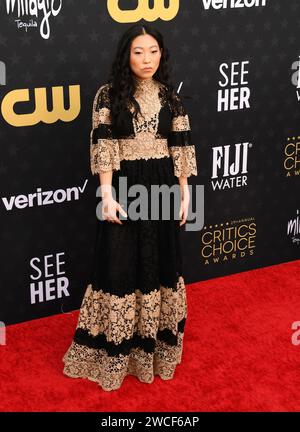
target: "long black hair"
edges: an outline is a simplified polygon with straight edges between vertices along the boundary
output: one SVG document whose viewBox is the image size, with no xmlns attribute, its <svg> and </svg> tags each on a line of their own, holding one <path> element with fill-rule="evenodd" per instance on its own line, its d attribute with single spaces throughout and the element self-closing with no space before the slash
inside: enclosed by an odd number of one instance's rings
<svg viewBox="0 0 300 432">
<path fill-rule="evenodd" d="M 136 88 L 130 65 L 130 54 L 131 44 L 134 38 L 144 34 L 148 34 L 155 38 L 162 52 L 159 67 L 152 77 L 166 86 L 166 92 L 171 95 L 174 91 L 174 86 L 170 78 L 169 51 L 165 46 L 162 34 L 157 30 L 147 24 L 135 24 L 126 30 L 118 42 L 115 58 L 112 63 L 110 72 L 108 77 L 107 82 L 111 84 L 111 118 L 113 123 L 117 123 L 119 114 L 128 107 L 128 103 L 132 103 L 134 110 L 133 115 L 136 117 L 139 112 L 141 114 L 140 106 L 133 96 Z"/>
</svg>

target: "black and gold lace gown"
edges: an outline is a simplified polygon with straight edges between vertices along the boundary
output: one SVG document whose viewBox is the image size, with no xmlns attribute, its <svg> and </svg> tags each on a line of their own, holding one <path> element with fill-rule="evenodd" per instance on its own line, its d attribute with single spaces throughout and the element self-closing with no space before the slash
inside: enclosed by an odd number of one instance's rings
<svg viewBox="0 0 300 432">
<path fill-rule="evenodd" d="M 174 215 L 180 209 L 175 206 L 168 220 L 164 220 L 159 212 L 159 219 L 122 220 L 123 225 L 103 220 L 98 221 L 95 255 L 91 281 L 86 287 L 73 340 L 63 358 L 64 364 L 63 373 L 68 376 L 85 378 L 97 382 L 105 391 L 118 390 L 127 374 L 135 375 L 141 382 L 152 383 L 156 374 L 164 380 L 172 379 L 177 365 L 182 359 L 184 329 L 187 316 L 187 298 L 183 274 L 179 232 L 180 222 Z M 195 148 L 192 142 L 189 118 L 179 93 L 172 92 L 172 97 L 167 97 L 166 86 L 151 77 L 145 80 L 135 78 L 137 86 L 135 96 L 140 106 L 143 116 L 133 117 L 131 108 L 124 112 L 123 121 L 118 124 L 118 130 L 111 124 L 110 111 L 110 83 L 102 84 L 95 97 L 93 107 L 93 125 L 90 142 L 91 170 L 96 176 L 101 171 L 113 170 L 112 183 L 116 191 L 115 199 L 119 202 L 118 177 L 127 177 L 127 187 L 138 184 L 146 187 L 149 192 L 151 185 L 179 185 L 178 177 L 197 175 Z"/>
</svg>

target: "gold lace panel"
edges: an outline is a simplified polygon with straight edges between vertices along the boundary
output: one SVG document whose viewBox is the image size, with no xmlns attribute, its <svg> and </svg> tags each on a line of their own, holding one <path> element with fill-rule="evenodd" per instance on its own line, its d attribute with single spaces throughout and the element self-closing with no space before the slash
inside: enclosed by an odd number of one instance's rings
<svg viewBox="0 0 300 432">
<path fill-rule="evenodd" d="M 123 160 L 130 160 L 143 159 L 147 160 L 151 158 L 155 158 L 157 159 L 170 156 L 166 139 L 156 139 L 152 137 L 149 139 L 149 134 L 139 134 L 137 138 L 131 139 L 98 139 L 97 144 L 90 143 L 90 158 L 91 170 L 93 174 L 103 172 L 120 169 L 120 162 Z"/>
<path fill-rule="evenodd" d="M 159 122 L 159 114 L 161 107 L 161 102 L 159 96 L 160 83 L 153 79 L 149 79 L 151 80 L 140 81 L 137 86 L 135 94 L 135 98 L 139 105 L 142 113 L 142 117 L 139 113 L 137 120 L 132 116 L 133 127 L 136 137 L 138 138 L 140 133 L 147 132 L 154 137 L 157 133 Z M 131 106 L 130 109 L 133 114 L 133 106 Z"/>
<path fill-rule="evenodd" d="M 92 285 L 88 285 L 82 303 L 78 320 L 77 327 L 88 331 L 90 335 L 95 336 L 99 334 L 105 334 L 107 341 L 111 341 L 116 344 L 120 344 L 123 340 L 132 338 L 134 332 L 144 337 L 149 337 L 156 338 L 157 330 L 170 329 L 175 336 L 178 332 L 177 328 L 178 324 L 182 319 L 187 317 L 187 306 L 185 285 L 182 277 L 179 277 L 175 291 L 167 287 L 161 286 L 159 290 L 153 290 L 148 294 L 144 294 L 139 290 L 121 297 L 111 294 L 105 293 L 101 290 L 97 291 L 92 289 Z"/>
<path fill-rule="evenodd" d="M 156 341 L 155 349 L 153 353 L 148 353 L 140 348 L 133 348 L 128 355 L 108 356 L 107 352 L 103 349 L 90 348 L 84 345 L 81 345 L 73 341 L 63 358 L 64 366 L 63 372 L 66 376 L 74 378 L 85 378 L 97 383 L 103 390 L 108 391 L 117 390 L 121 386 L 124 379 L 127 375 L 135 375 L 141 382 L 148 383 L 152 383 L 154 379 L 154 375 L 158 375 L 164 380 L 168 380 L 173 378 L 177 364 L 181 363 L 183 348 L 183 332 L 178 332 L 178 346 L 171 346 L 160 340 Z"/>
<path fill-rule="evenodd" d="M 171 130 L 174 131 L 178 132 L 181 131 L 187 131 L 191 130 L 190 127 L 189 117 L 187 114 L 185 115 L 175 117 L 172 119 L 172 123 Z"/>
<path fill-rule="evenodd" d="M 137 120 L 133 118 L 134 137 L 125 139 L 115 139 L 111 138 L 101 139 L 94 145 L 91 138 L 90 153 L 91 170 L 93 174 L 116 170 L 120 170 L 120 162 L 123 160 L 130 160 L 172 157 L 174 165 L 174 174 L 178 177 L 183 176 L 188 177 L 192 175 L 197 175 L 197 166 L 194 146 L 172 146 L 168 147 L 168 140 L 155 138 L 157 134 L 159 122 L 159 112 L 161 108 L 161 102 L 159 96 L 160 83 L 152 79 L 147 80 L 137 80 L 137 88 L 135 97 L 140 106 L 143 116 L 139 115 Z M 101 124 L 111 125 L 110 104 L 108 92 L 108 88 L 105 84 L 98 91 L 94 100 L 93 111 L 93 128 L 97 127 Z M 189 117 L 182 105 L 180 97 L 176 94 L 175 116 L 172 120 L 171 131 L 178 132 L 190 130 L 190 126 Z M 129 109 L 133 110 L 133 106 Z"/>
<path fill-rule="evenodd" d="M 105 172 L 113 170 L 120 170 L 120 162 L 119 147 L 118 140 L 114 139 L 99 139 L 95 145 L 91 141 L 90 148 L 90 163 L 92 174 L 95 174 L 100 172 Z"/>
<path fill-rule="evenodd" d="M 111 125 L 111 120 L 110 111 L 108 108 L 104 107 L 99 110 L 93 110 L 92 118 L 93 128 L 96 128 L 100 124 L 104 124 Z"/>
<path fill-rule="evenodd" d="M 96 128 L 100 123 L 111 124 L 110 111 L 110 103 L 108 89 L 109 91 L 109 87 L 106 83 L 98 89 L 94 98 L 92 110 L 92 128 Z"/>
<path fill-rule="evenodd" d="M 192 175 L 197 175 L 197 167 L 195 151 L 195 145 L 189 145 L 187 146 L 170 146 L 169 149 L 171 155 L 173 159 L 174 168 L 174 172 L 177 177 L 183 176 L 188 177 Z"/>
<path fill-rule="evenodd" d="M 88 286 L 81 305 L 77 326 L 89 330 L 90 334 L 96 335 L 103 331 L 110 341 L 120 342 L 126 337 L 130 337 L 134 331 L 145 337 L 154 337 L 156 341 L 153 353 L 148 353 L 139 347 L 132 348 L 127 356 L 122 354 L 114 356 L 109 356 L 105 349 L 90 348 L 73 341 L 63 357 L 64 366 L 63 373 L 67 376 L 75 378 L 86 378 L 97 383 L 106 391 L 117 390 L 127 375 L 134 375 L 143 383 L 152 383 L 156 374 L 165 380 L 172 379 L 177 365 L 181 362 L 183 349 L 183 332 L 178 332 L 177 328 L 178 322 L 187 317 L 186 291 L 183 277 L 179 276 L 176 290 L 174 291 L 167 287 L 161 286 L 159 291 L 155 290 L 148 294 L 143 294 L 138 290 L 131 294 L 120 297 L 99 291 L 93 291 L 91 285 Z M 158 329 L 162 330 L 168 327 L 177 337 L 178 344 L 174 346 L 156 338 Z"/>
<path fill-rule="evenodd" d="M 170 156 L 168 149 L 167 139 L 155 139 L 155 137 L 147 132 L 140 132 L 135 138 L 131 139 L 119 139 L 119 144 L 120 154 L 121 159 L 131 160 L 156 158 L 157 159 Z"/>
</svg>

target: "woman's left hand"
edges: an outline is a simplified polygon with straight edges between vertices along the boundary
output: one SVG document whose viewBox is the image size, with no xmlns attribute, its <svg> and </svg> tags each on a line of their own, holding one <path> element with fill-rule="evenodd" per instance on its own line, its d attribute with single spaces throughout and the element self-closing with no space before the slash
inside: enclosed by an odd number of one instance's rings
<svg viewBox="0 0 300 432">
<path fill-rule="evenodd" d="M 189 190 L 186 184 L 184 187 L 181 187 L 181 201 L 179 214 L 180 222 L 180 226 L 182 226 L 186 221 L 188 213 L 188 206 L 189 208 L 190 195 Z"/>
</svg>

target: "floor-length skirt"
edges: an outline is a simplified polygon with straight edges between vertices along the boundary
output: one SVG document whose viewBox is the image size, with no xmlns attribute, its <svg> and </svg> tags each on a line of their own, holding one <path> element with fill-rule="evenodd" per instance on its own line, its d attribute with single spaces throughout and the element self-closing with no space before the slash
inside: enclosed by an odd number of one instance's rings
<svg viewBox="0 0 300 432">
<path fill-rule="evenodd" d="M 179 209 L 174 198 L 171 193 L 169 204 L 162 199 L 160 207 L 170 205 L 170 217 L 164 220 L 160 209 L 159 219 L 151 219 L 150 212 L 148 219 L 122 219 L 122 225 L 104 220 L 97 220 L 97 234 L 95 244 L 94 262 L 90 281 L 87 285 L 79 312 L 78 320 L 73 339 L 63 358 L 64 364 L 63 373 L 69 377 L 89 379 L 97 383 L 106 391 L 119 389 L 126 375 L 135 375 L 141 382 L 152 383 L 156 374 L 165 381 L 173 378 L 177 364 L 182 362 L 184 328 L 187 316 L 187 299 L 182 267 L 179 220 L 175 216 Z M 127 179 L 127 187 L 137 184 L 142 184 L 150 191 L 152 185 L 177 185 L 178 193 L 178 178 L 174 176 L 173 161 L 169 156 L 158 159 L 121 160 L 121 170 L 113 172 L 112 184 L 116 191 L 116 201 L 120 201 L 118 184 L 120 176 Z M 153 197 L 149 192 L 149 211 Z"/>
</svg>

